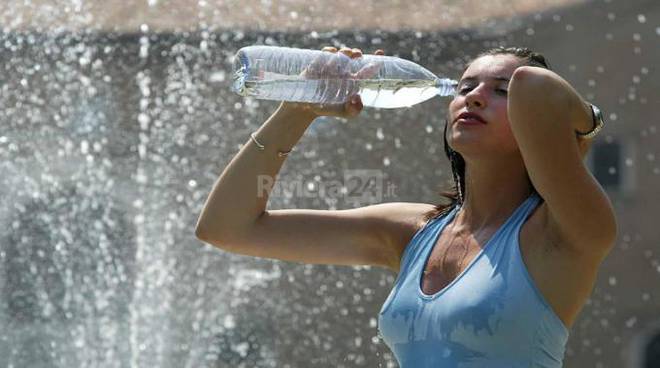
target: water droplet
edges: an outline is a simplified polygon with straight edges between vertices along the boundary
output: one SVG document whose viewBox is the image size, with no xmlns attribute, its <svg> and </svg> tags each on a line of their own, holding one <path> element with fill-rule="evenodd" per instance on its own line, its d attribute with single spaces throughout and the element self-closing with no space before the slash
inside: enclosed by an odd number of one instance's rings
<svg viewBox="0 0 660 368">
<path fill-rule="evenodd" d="M 89 150 L 89 144 L 86 140 L 82 140 L 80 145 L 81 153 L 83 154 L 87 154 Z"/>
<path fill-rule="evenodd" d="M 222 82 L 226 79 L 226 75 L 224 71 L 218 71 L 213 73 L 212 73 L 209 78 L 209 81 L 212 82 Z"/>
</svg>

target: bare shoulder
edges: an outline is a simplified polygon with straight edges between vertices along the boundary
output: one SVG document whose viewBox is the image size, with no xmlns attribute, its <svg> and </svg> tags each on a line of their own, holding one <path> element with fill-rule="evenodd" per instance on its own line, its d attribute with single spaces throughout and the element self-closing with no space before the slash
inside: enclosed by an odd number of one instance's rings
<svg viewBox="0 0 660 368">
<path fill-rule="evenodd" d="M 370 206 L 370 210 L 379 223 L 385 243 L 391 254 L 388 268 L 396 272 L 399 271 L 401 256 L 413 235 L 426 223 L 424 218 L 427 213 L 435 208 L 434 204 L 410 202 L 388 202 Z"/>
</svg>

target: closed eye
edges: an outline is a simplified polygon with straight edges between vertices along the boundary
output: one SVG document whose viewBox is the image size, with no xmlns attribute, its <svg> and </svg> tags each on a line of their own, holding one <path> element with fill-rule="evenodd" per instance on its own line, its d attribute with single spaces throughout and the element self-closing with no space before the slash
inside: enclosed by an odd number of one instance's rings
<svg viewBox="0 0 660 368">
<path fill-rule="evenodd" d="M 459 94 L 464 95 L 473 89 L 473 87 L 464 87 L 466 88 L 462 88 L 459 90 Z M 500 94 L 504 95 L 508 95 L 508 90 L 504 89 L 496 89 L 495 91 Z"/>
</svg>

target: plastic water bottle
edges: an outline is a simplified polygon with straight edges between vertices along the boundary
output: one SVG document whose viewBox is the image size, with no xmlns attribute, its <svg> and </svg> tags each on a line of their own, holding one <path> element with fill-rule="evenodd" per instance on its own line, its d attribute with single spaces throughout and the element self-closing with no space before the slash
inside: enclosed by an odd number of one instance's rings
<svg viewBox="0 0 660 368">
<path fill-rule="evenodd" d="M 409 107 L 438 95 L 443 96 L 454 95 L 457 81 L 438 77 L 420 65 L 404 59 L 389 56 L 373 55 L 364 55 L 358 58 L 351 58 L 340 52 L 334 53 L 325 51 L 269 46 L 249 46 L 240 49 L 234 57 L 232 90 L 242 96 L 251 96 L 259 99 L 327 104 L 340 104 L 346 102 L 351 95 L 359 94 L 364 106 L 387 108 Z"/>
</svg>

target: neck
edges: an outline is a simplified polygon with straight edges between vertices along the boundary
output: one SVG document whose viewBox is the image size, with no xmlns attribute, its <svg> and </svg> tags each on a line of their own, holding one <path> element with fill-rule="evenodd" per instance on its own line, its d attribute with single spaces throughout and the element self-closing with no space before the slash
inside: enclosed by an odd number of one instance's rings
<svg viewBox="0 0 660 368">
<path fill-rule="evenodd" d="M 456 216 L 457 227 L 464 231 L 471 232 L 494 226 L 500 226 L 521 203 L 532 194 L 532 185 L 528 178 L 522 159 L 519 155 L 517 159 L 508 158 L 504 159 L 485 161 L 482 156 L 475 162 L 466 160 L 466 172 L 464 202 Z"/>
</svg>

